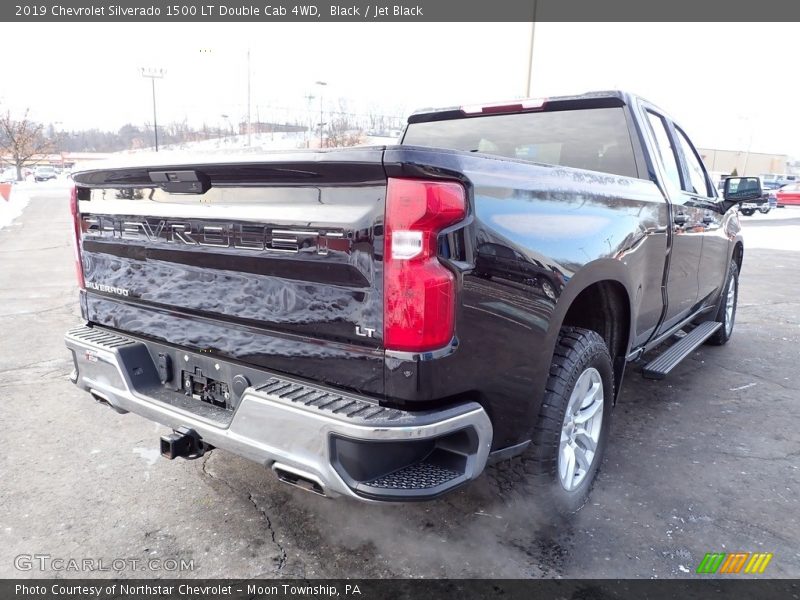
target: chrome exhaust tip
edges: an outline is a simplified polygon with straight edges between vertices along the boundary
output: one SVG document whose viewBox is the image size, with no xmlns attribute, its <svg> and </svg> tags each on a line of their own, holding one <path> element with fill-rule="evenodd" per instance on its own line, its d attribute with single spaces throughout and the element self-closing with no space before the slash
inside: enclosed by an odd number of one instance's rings
<svg viewBox="0 0 800 600">
<path fill-rule="evenodd" d="M 287 484 L 323 497 L 328 497 L 322 484 L 315 476 L 309 474 L 287 466 L 276 463 L 273 463 L 272 469 L 280 481 Z"/>
</svg>

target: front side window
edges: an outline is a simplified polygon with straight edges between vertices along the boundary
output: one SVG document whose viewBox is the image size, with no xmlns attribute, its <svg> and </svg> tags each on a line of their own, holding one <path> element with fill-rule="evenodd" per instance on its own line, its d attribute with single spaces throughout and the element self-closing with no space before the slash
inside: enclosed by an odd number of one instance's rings
<svg viewBox="0 0 800 600">
<path fill-rule="evenodd" d="M 689 176 L 689 179 L 683 187 L 684 191 L 705 196 L 709 196 L 709 188 L 704 168 L 693 147 L 686 136 L 680 129 L 676 128 L 680 145 L 683 152 Z"/>
</svg>

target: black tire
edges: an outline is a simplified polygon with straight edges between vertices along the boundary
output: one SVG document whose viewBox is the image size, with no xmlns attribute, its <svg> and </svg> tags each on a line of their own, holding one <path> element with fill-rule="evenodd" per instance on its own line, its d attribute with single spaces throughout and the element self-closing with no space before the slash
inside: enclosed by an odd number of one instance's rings
<svg viewBox="0 0 800 600">
<path fill-rule="evenodd" d="M 576 512 L 586 503 L 605 450 L 611 419 L 612 406 L 614 397 L 614 378 L 611 357 L 604 341 L 599 334 L 591 330 L 573 327 L 566 327 L 561 330 L 552 361 L 543 401 L 533 433 L 530 451 L 530 461 L 537 489 L 546 505 L 564 516 Z M 589 468 L 584 470 L 584 475 L 573 489 L 567 490 L 561 480 L 559 459 L 562 431 L 571 395 L 581 375 L 592 369 L 599 373 L 603 394 L 600 423 L 599 436 Z"/>
<path fill-rule="evenodd" d="M 755 210 L 753 209 L 741 209 L 741 214 L 745 216 L 751 216 L 754 214 Z"/>
<path fill-rule="evenodd" d="M 770 211 L 770 207 L 768 206 L 764 207 L 759 208 L 759 212 L 762 214 L 768 214 Z"/>
<path fill-rule="evenodd" d="M 733 332 L 738 301 L 738 279 L 739 275 L 737 263 L 732 260 L 730 264 L 727 277 L 720 297 L 718 310 L 714 319 L 723 325 L 710 337 L 706 341 L 707 344 L 720 346 L 726 344 L 731 337 Z M 732 311 L 727 311 L 728 305 L 727 301 L 731 283 L 733 286 L 733 302 Z"/>
</svg>

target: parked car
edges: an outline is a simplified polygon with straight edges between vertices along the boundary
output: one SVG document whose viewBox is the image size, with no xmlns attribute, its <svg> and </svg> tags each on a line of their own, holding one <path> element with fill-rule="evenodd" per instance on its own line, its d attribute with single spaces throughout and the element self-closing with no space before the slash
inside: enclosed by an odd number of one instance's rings
<svg viewBox="0 0 800 600">
<path fill-rule="evenodd" d="M 736 197 L 751 196 L 753 190 L 758 189 L 761 196 L 739 202 L 738 207 L 741 214 L 745 216 L 752 216 L 757 210 L 763 214 L 768 213 L 771 207 L 768 192 L 765 192 L 762 187 L 763 179 L 756 177 L 728 177 L 723 188 L 723 195 L 730 195 L 730 197 Z"/>
<path fill-rule="evenodd" d="M 767 198 L 767 202 L 762 204 L 759 208 L 759 210 L 762 214 L 766 214 L 770 212 L 770 210 L 774 209 L 778 207 L 777 196 L 777 189 L 770 189 L 763 191 Z"/>
<path fill-rule="evenodd" d="M 800 183 L 791 183 L 780 188 L 776 193 L 777 206 L 782 207 L 788 205 L 800 205 Z"/>
<path fill-rule="evenodd" d="M 56 179 L 58 174 L 55 168 L 50 166 L 40 166 L 35 169 L 34 174 L 34 178 L 36 182 L 41 182 Z"/>
<path fill-rule="evenodd" d="M 237 163 L 202 160 L 98 168 L 76 173 L 71 206 L 82 323 L 65 335 L 73 363 L 72 381 L 102 404 L 161 423 L 174 431 L 159 440 L 163 457 L 197 458 L 217 446 L 257 461 L 286 483 L 320 494 L 376 502 L 424 500 L 440 497 L 479 476 L 487 464 L 528 452 L 533 487 L 546 508 L 571 513 L 585 504 L 609 438 L 612 409 L 620 393 L 626 366 L 669 341 L 673 345 L 645 365 L 642 375 L 659 380 L 703 343 L 724 345 L 732 336 L 744 248 L 736 205 L 762 196 L 759 178 L 727 179 L 738 190 L 720 199 L 696 149 L 682 128 L 654 104 L 624 92 L 600 92 L 577 96 L 427 111 L 412 115 L 399 145 L 256 155 Z"/>
<path fill-rule="evenodd" d="M 489 278 L 494 276 L 519 283 L 531 288 L 541 288 L 542 293 L 548 298 L 555 301 L 563 288 L 563 277 L 555 265 L 548 266 L 543 264 L 538 258 L 531 256 L 523 256 L 517 251 L 503 244 L 484 242 L 480 238 L 476 247 L 475 272 L 477 276 Z"/>
<path fill-rule="evenodd" d="M 17 180 L 17 173 L 16 168 L 11 167 L 0 172 L 0 183 L 15 183 Z"/>
</svg>

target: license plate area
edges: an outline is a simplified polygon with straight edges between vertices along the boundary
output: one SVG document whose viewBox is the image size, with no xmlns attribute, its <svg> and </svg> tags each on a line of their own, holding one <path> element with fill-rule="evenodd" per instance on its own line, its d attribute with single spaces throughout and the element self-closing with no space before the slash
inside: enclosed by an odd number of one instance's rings
<svg viewBox="0 0 800 600">
<path fill-rule="evenodd" d="M 230 410 L 233 410 L 232 398 L 229 383 L 215 379 L 205 375 L 200 367 L 195 366 L 191 371 L 187 370 L 181 370 L 181 378 L 183 393 L 187 396 L 199 401 Z"/>
<path fill-rule="evenodd" d="M 207 351 L 196 352 L 188 349 L 171 347 L 154 341 L 141 341 L 130 347 L 142 350 L 147 354 L 138 357 L 124 358 L 123 362 L 132 365 L 147 364 L 147 376 L 135 377 L 130 375 L 132 386 L 137 393 L 156 401 L 171 405 L 223 425 L 228 425 L 248 388 L 261 386 L 271 377 L 271 373 L 224 359 Z M 120 354 L 130 353 L 129 349 L 121 348 Z"/>
</svg>

